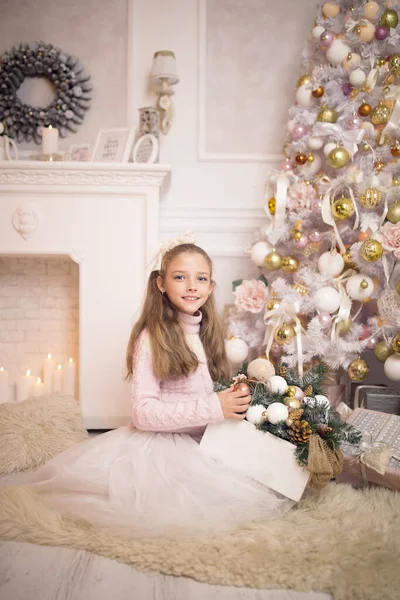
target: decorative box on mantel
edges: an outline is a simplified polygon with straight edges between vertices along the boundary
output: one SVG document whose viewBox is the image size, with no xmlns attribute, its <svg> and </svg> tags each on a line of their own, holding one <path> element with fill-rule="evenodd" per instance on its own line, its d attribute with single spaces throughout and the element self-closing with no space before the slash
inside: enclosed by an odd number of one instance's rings
<svg viewBox="0 0 400 600">
<path fill-rule="evenodd" d="M 156 251 L 159 237 L 159 204 L 161 188 L 170 172 L 170 166 L 158 164 L 137 164 L 17 161 L 0 162 L 0 255 L 68 256 L 79 265 L 79 394 L 85 425 L 89 429 L 107 429 L 117 427 L 128 422 L 130 418 L 129 385 L 124 382 L 125 352 L 132 324 L 136 317 L 143 295 L 146 278 L 146 266 Z"/>
</svg>

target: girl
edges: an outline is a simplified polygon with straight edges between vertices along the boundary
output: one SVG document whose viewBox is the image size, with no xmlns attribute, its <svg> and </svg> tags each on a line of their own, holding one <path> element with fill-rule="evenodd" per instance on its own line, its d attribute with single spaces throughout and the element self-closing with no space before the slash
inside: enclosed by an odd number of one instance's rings
<svg viewBox="0 0 400 600">
<path fill-rule="evenodd" d="M 132 423 L 72 447 L 33 473 L 12 477 L 10 483 L 31 485 L 44 502 L 68 517 L 80 517 L 120 536 L 172 535 L 200 533 L 208 530 L 227 529 L 248 521 L 266 518 L 290 507 L 290 502 L 253 480 L 223 466 L 201 453 L 199 442 L 207 424 L 220 422 L 226 419 L 244 419 L 250 400 L 248 393 L 230 388 L 218 394 L 214 393 L 212 380 L 229 379 L 230 371 L 225 352 L 223 330 L 213 299 L 212 263 L 207 254 L 195 244 L 178 243 L 163 254 L 159 268 L 151 272 L 141 316 L 133 328 L 127 350 L 127 376 L 132 379 Z"/>
</svg>

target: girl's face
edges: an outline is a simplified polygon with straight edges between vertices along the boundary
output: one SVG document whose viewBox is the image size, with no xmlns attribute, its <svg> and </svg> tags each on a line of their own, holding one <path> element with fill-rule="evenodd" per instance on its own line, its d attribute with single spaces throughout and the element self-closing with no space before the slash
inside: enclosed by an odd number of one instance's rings
<svg viewBox="0 0 400 600">
<path fill-rule="evenodd" d="M 171 260 L 168 265 L 165 278 L 158 277 L 157 282 L 160 291 L 165 292 L 173 305 L 181 312 L 186 314 L 193 315 L 207 300 L 212 291 L 214 286 L 211 280 L 210 268 L 206 259 L 200 254 L 183 252 Z"/>
</svg>

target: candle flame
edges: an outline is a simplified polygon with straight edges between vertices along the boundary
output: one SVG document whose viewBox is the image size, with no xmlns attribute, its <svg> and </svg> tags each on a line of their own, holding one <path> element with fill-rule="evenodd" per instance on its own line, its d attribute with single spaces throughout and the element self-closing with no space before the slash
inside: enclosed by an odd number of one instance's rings
<svg viewBox="0 0 400 600">
<path fill-rule="evenodd" d="M 51 360 L 52 356 L 49 352 L 48 357 L 49 360 L 50 358 Z"/>
<path fill-rule="evenodd" d="M 52 129 L 52 125 L 48 125 L 50 126 L 47 128 Z"/>
<path fill-rule="evenodd" d="M 40 384 L 41 383 L 41 379 L 39 376 L 37 379 L 37 383 Z"/>
<path fill-rule="evenodd" d="M 26 375 L 29 376 L 31 375 L 31 372 L 29 368 L 26 372 Z"/>
<path fill-rule="evenodd" d="M 74 363 L 73 358 L 69 358 L 69 363 L 73 363 L 73 361 Z"/>
<path fill-rule="evenodd" d="M 58 370 L 62 370 L 62 366 L 60 363 L 57 367 Z"/>
<path fill-rule="evenodd" d="M 3 372 L 4 370 L 4 368 L 2 367 L 0 367 L 0 371 Z"/>
</svg>

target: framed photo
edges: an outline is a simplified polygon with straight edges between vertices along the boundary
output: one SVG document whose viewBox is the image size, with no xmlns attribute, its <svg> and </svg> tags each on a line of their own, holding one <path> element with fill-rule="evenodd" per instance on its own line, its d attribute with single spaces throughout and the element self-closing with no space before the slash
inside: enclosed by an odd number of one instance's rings
<svg viewBox="0 0 400 600">
<path fill-rule="evenodd" d="M 69 160 L 74 161 L 85 162 L 90 161 L 90 144 L 82 144 L 80 145 L 71 145 L 68 152 L 69 156 Z"/>
<path fill-rule="evenodd" d="M 159 148 L 158 141 L 155 135 L 151 134 L 145 134 L 138 139 L 133 149 L 132 158 L 133 162 L 138 163 L 145 163 L 150 164 L 156 162 Z"/>
<path fill-rule="evenodd" d="M 127 162 L 129 157 L 133 142 L 134 136 L 134 130 L 127 128 L 116 128 L 112 129 L 100 130 L 97 138 L 92 157 L 92 162 Z"/>
</svg>

